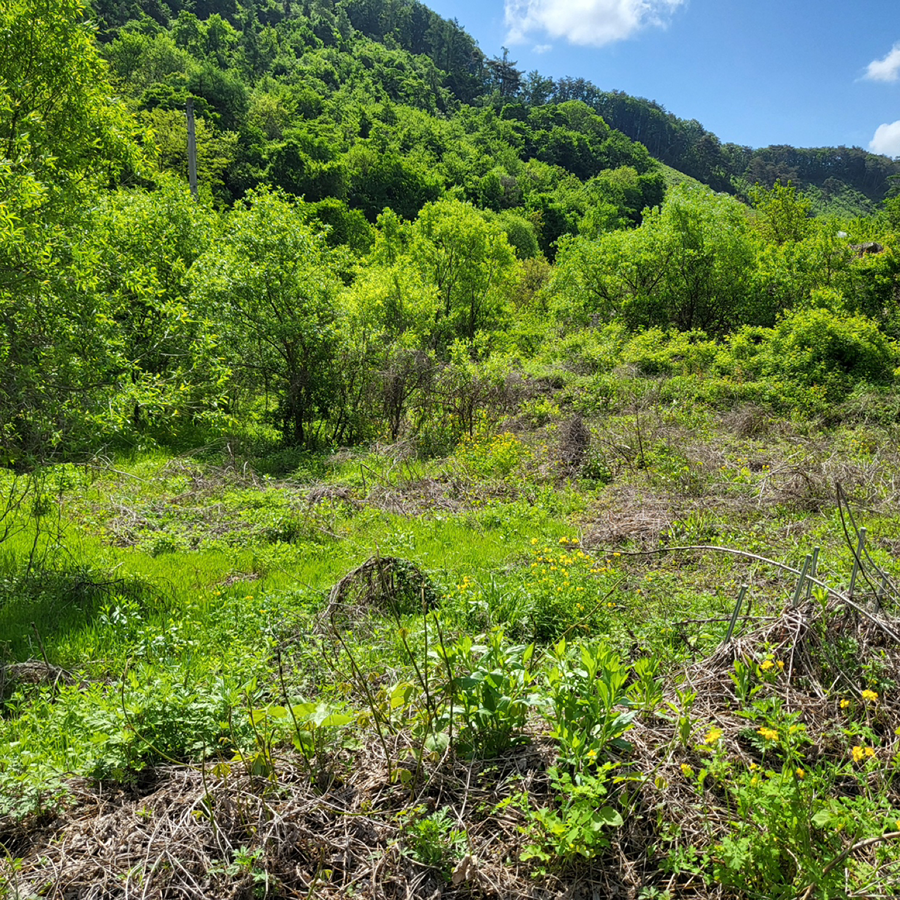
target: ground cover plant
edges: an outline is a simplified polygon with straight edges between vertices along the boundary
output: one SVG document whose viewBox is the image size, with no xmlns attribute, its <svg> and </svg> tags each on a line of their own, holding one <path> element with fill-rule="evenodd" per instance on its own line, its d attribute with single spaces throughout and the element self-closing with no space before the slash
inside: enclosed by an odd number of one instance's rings
<svg viewBox="0 0 900 900">
<path fill-rule="evenodd" d="M 735 402 L 674 407 L 660 399 L 681 374 L 647 375 L 613 367 L 614 396 L 599 415 L 567 412 L 583 391 L 578 374 L 545 395 L 553 411 L 536 421 L 525 399 L 520 414 L 484 422 L 447 457 L 422 459 L 407 444 L 286 459 L 245 456 L 237 445 L 184 456 L 156 452 L 43 470 L 39 483 L 9 475 L 3 592 L 3 879 L 11 897 L 76 890 L 87 895 L 300 896 L 507 896 L 532 892 L 645 896 L 891 896 L 896 880 L 900 804 L 892 774 L 897 754 L 896 480 L 892 422 L 849 401 L 838 424 Z"/>
</svg>

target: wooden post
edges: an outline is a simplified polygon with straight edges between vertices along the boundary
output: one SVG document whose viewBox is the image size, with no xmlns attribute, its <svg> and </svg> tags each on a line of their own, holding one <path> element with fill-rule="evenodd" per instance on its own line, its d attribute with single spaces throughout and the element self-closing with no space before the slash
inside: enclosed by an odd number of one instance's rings
<svg viewBox="0 0 900 900">
<path fill-rule="evenodd" d="M 189 177 L 190 190 L 194 199 L 198 200 L 197 150 L 196 152 L 196 137 L 192 98 L 188 98 L 186 106 L 188 145 L 188 155 Z"/>
</svg>

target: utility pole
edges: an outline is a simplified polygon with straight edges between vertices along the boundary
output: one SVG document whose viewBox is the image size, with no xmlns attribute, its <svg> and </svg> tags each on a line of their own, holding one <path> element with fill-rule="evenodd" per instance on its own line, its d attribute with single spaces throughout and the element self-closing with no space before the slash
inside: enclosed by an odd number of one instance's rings
<svg viewBox="0 0 900 900">
<path fill-rule="evenodd" d="M 188 148 L 189 182 L 192 195 L 195 201 L 198 199 L 198 185 L 196 139 L 195 126 L 193 108 L 193 100 L 189 96 L 186 105 Z"/>
</svg>

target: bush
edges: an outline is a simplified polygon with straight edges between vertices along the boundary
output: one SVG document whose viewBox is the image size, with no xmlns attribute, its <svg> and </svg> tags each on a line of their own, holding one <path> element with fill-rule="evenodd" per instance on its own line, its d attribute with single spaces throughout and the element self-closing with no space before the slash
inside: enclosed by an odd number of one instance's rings
<svg viewBox="0 0 900 900">
<path fill-rule="evenodd" d="M 864 317 L 838 314 L 821 309 L 800 310 L 787 316 L 773 329 L 743 327 L 729 342 L 729 354 L 720 355 L 719 361 L 724 363 L 729 355 L 732 364 L 740 373 L 756 379 L 784 378 L 804 387 L 820 389 L 829 401 L 844 399 L 861 382 L 884 385 L 894 382 L 894 370 L 898 363 L 898 351 L 871 320 Z"/>
</svg>

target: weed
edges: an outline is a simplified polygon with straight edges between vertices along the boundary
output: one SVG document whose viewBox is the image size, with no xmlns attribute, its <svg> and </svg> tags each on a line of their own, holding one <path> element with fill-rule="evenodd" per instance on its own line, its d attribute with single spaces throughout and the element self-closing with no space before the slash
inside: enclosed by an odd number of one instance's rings
<svg viewBox="0 0 900 900">
<path fill-rule="evenodd" d="M 575 775 L 555 767 L 547 771 L 555 793 L 556 806 L 536 809 L 529 812 L 530 824 L 526 831 L 531 840 L 522 853 L 522 860 L 536 859 L 546 869 L 563 867 L 581 859 L 594 859 L 610 846 L 609 829 L 621 827 L 624 823 L 621 813 L 607 802 L 609 773 L 616 768 L 615 764 L 607 763 L 589 772 L 583 771 Z"/>
<path fill-rule="evenodd" d="M 412 816 L 403 828 L 403 840 L 405 853 L 412 859 L 425 866 L 439 870 L 448 882 L 452 867 L 464 855 L 467 844 L 466 829 L 458 827 L 451 817 L 450 811 L 445 807 L 429 815 L 418 817 L 417 810 L 412 810 Z"/>
<path fill-rule="evenodd" d="M 632 707 L 626 687 L 630 671 L 613 652 L 601 645 L 586 645 L 570 649 L 564 639 L 549 652 L 550 666 L 546 673 L 546 691 L 543 711 L 550 724 L 550 733 L 557 743 L 561 761 L 579 774 L 591 767 L 610 750 L 627 751 L 632 747 L 622 736 L 631 728 L 637 713 Z"/>
</svg>

